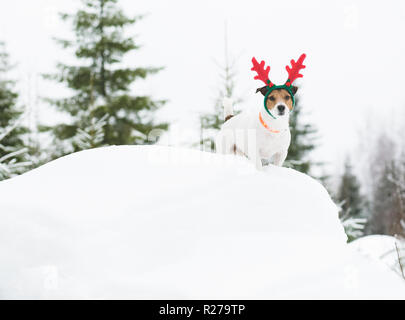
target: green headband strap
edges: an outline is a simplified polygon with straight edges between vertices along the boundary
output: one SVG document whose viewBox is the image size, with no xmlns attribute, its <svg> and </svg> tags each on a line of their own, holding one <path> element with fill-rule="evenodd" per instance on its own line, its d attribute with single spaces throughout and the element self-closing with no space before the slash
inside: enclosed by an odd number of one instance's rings
<svg viewBox="0 0 405 320">
<path fill-rule="evenodd" d="M 280 85 L 278 86 L 274 85 L 270 87 L 268 84 L 268 87 L 269 89 L 264 98 L 264 107 L 267 113 L 274 119 L 276 119 L 276 117 L 274 117 L 267 107 L 267 101 L 269 94 L 273 91 L 277 89 L 284 89 L 290 94 L 292 101 L 292 105 L 294 109 L 295 104 L 295 100 L 294 95 L 291 89 L 291 86 L 287 86 L 285 83 L 284 85 Z"/>
</svg>

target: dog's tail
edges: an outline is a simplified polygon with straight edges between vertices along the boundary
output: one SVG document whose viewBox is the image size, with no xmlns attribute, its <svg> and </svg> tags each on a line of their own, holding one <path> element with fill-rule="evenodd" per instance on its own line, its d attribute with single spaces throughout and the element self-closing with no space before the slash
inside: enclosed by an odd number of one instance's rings
<svg viewBox="0 0 405 320">
<path fill-rule="evenodd" d="M 222 102 L 224 109 L 224 122 L 225 122 L 230 119 L 234 116 L 233 113 L 233 101 L 232 99 L 228 97 L 224 97 L 224 98 Z"/>
</svg>

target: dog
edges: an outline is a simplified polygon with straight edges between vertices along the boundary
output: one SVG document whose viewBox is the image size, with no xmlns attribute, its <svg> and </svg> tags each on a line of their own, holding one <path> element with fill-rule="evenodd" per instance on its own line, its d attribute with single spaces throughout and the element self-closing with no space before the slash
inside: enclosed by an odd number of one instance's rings
<svg viewBox="0 0 405 320">
<path fill-rule="evenodd" d="M 223 102 L 224 112 L 224 123 L 219 133 L 216 138 L 216 152 L 223 154 L 232 154 L 244 156 L 253 161 L 258 169 L 262 170 L 264 161 L 278 166 L 282 166 L 287 156 L 291 140 L 291 135 L 289 127 L 289 114 L 293 109 L 295 102 L 295 95 L 298 89 L 297 87 L 292 85 L 295 80 L 302 77 L 300 70 L 305 68 L 304 62 L 306 55 L 303 53 L 297 61 L 291 60 L 291 66 L 286 66 L 288 77 L 287 81 L 282 85 L 276 85 L 269 80 L 270 66 L 265 67 L 265 62 L 261 61 L 260 65 L 254 57 L 252 59 L 253 66 L 251 70 L 258 74 L 253 78 L 264 82 L 265 86 L 257 89 L 255 93 L 260 92 L 264 95 L 264 102 L 262 107 L 252 112 L 244 112 L 234 117 L 232 101 L 226 97 Z"/>
<path fill-rule="evenodd" d="M 223 102 L 224 112 L 224 123 L 219 133 L 216 138 L 216 152 L 222 154 L 233 154 L 243 156 L 255 162 L 257 169 L 262 170 L 264 162 L 268 162 L 278 166 L 282 166 L 287 156 L 291 139 L 291 135 L 289 127 L 289 115 L 293 107 L 292 98 L 289 92 L 284 89 L 277 89 L 270 93 L 266 102 L 267 107 L 274 116 L 274 119 L 267 113 L 263 105 L 259 110 L 244 112 L 234 116 L 233 111 L 233 104 L 231 99 L 225 98 Z M 264 95 L 266 94 L 266 87 L 256 89 Z M 297 87 L 292 87 L 293 94 L 297 93 Z"/>
</svg>

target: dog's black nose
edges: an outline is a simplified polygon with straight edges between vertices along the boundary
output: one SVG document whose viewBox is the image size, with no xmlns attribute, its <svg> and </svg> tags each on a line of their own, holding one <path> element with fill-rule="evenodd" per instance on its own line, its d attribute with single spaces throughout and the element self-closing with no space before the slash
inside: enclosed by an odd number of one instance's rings
<svg viewBox="0 0 405 320">
<path fill-rule="evenodd" d="M 277 108 L 280 113 L 284 112 L 285 110 L 285 106 L 283 105 L 278 105 Z"/>
</svg>

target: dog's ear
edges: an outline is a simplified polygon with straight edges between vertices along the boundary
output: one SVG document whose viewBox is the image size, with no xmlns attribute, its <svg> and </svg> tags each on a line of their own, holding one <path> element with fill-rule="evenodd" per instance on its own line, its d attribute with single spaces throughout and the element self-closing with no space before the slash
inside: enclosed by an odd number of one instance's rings
<svg viewBox="0 0 405 320">
<path fill-rule="evenodd" d="M 291 90 L 293 94 L 294 96 L 298 90 L 298 87 L 294 86 L 293 87 L 292 85 Z"/>
<path fill-rule="evenodd" d="M 257 92 L 261 92 L 264 97 L 267 93 L 269 89 L 268 86 L 264 86 L 264 87 L 259 88 L 256 90 L 256 94 Z"/>
</svg>

